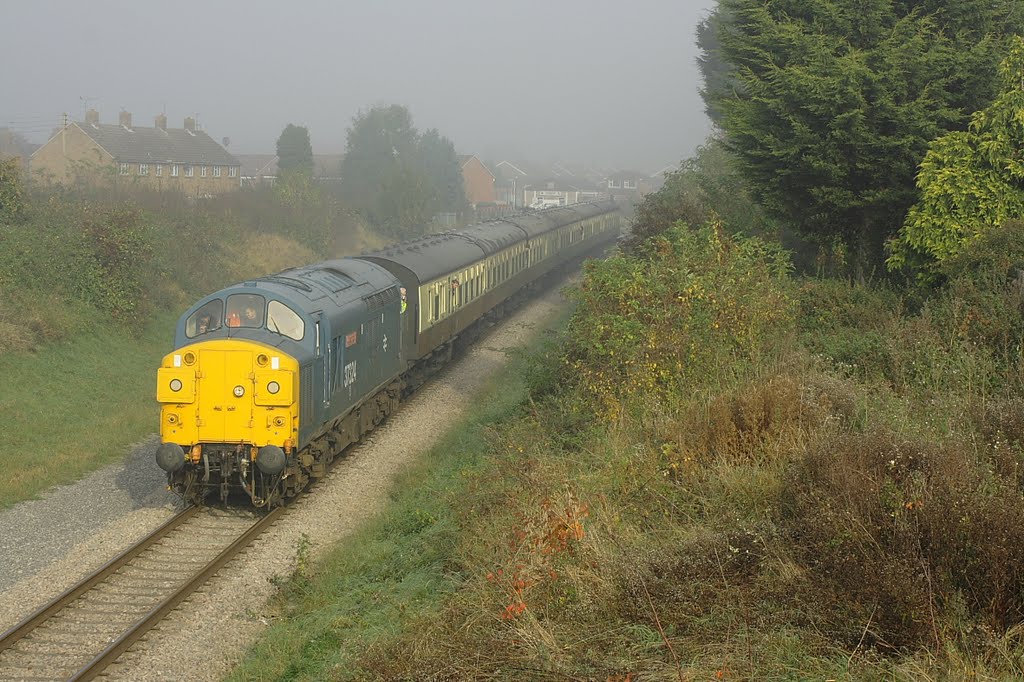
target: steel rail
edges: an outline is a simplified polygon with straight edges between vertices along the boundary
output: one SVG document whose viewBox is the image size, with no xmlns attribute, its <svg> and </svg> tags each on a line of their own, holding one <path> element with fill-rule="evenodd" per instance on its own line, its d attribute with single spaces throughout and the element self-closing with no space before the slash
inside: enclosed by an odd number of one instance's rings
<svg viewBox="0 0 1024 682">
<path fill-rule="evenodd" d="M 0 652 L 8 650 L 16 643 L 60 611 L 66 606 L 105 580 L 195 514 L 198 507 L 190 506 L 173 517 L 151 533 L 127 549 L 78 583 L 26 618 L 0 635 Z"/>
<path fill-rule="evenodd" d="M 154 608 L 89 663 L 70 678 L 70 682 L 83 682 L 93 679 L 165 617 L 185 599 L 205 583 L 241 551 L 250 544 L 289 508 L 281 506 L 271 511 L 236 540 L 164 601 Z"/>
</svg>

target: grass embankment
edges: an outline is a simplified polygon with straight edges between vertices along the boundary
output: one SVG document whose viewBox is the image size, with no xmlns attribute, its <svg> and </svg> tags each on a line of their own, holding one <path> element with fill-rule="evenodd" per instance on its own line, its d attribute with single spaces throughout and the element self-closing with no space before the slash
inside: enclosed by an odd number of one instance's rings
<svg viewBox="0 0 1024 682">
<path fill-rule="evenodd" d="M 947 271 L 947 283 L 922 301 L 912 293 L 835 281 L 797 281 L 787 273 L 784 255 L 757 240 L 731 239 L 714 230 L 670 230 L 633 255 L 590 266 L 563 344 L 501 380 L 500 405 L 437 456 L 443 464 L 408 477 L 390 513 L 315 566 L 305 565 L 283 593 L 280 618 L 234 679 L 588 679 L 926 680 L 1019 679 L 1024 675 L 1024 478 L 1024 397 L 1019 346 L 1024 319 L 1014 265 L 1024 261 L 1024 228 L 1014 225 L 972 245 Z"/>
<path fill-rule="evenodd" d="M 358 250 L 378 240 L 358 227 L 338 203 L 311 185 L 263 191 L 249 190 L 215 200 L 196 202 L 179 195 L 148 192 L 139 188 L 105 191 L 83 186 L 30 191 L 16 215 L 0 213 L 0 459 L 5 465 L 0 484 L 0 507 L 28 498 L 49 485 L 68 482 L 123 455 L 125 447 L 157 429 L 153 382 L 160 357 L 171 348 L 174 316 L 195 299 L 232 282 Z"/>
<path fill-rule="evenodd" d="M 158 411 L 154 398 L 154 374 L 162 356 L 169 351 L 176 317 L 165 313 L 151 320 L 137 339 L 118 328 L 91 332 L 74 340 L 50 345 L 33 354 L 15 353 L 0 355 L 0 450 L 3 456 L 5 474 L 0 480 L 0 508 L 31 497 L 51 485 L 68 483 L 101 466 L 123 457 L 126 447 L 157 428 Z"/>
</svg>

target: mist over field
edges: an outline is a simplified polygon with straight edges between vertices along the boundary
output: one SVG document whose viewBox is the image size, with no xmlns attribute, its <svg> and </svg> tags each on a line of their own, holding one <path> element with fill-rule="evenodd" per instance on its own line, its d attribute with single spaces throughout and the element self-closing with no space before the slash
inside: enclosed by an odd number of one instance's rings
<svg viewBox="0 0 1024 682">
<path fill-rule="evenodd" d="M 288 4 L 267 1 L 210 3 L 128 4 L 106 0 L 39 3 L 17 0 L 5 3 L 0 55 L 8 66 L 0 74 L 0 125 L 41 144 L 64 117 L 81 121 L 87 108 L 98 109 L 102 122 L 116 122 L 119 110 L 130 111 L 138 125 L 152 125 L 153 116 L 165 111 L 172 126 L 193 115 L 215 140 L 229 139 L 231 153 L 273 153 L 276 138 L 288 122 L 308 127 L 316 154 L 343 152 L 346 130 L 355 114 L 374 105 L 397 103 L 408 107 L 418 128 L 437 128 L 455 142 L 458 151 L 485 159 L 524 158 L 545 162 L 561 160 L 653 172 L 689 156 L 710 129 L 699 97 L 694 28 L 714 5 L 712 0 L 612 2 L 608 0 L 526 1 L 512 4 L 477 3 L 465 0 L 425 3 L 402 0 L 372 3 L 318 1 Z"/>
</svg>

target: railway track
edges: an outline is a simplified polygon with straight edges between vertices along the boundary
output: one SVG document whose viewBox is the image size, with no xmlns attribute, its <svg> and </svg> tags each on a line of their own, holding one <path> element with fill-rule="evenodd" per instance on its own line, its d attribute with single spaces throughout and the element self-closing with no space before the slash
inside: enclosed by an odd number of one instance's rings
<svg viewBox="0 0 1024 682">
<path fill-rule="evenodd" d="M 260 535 L 286 511 L 284 506 L 262 515 L 249 511 L 189 507 L 70 589 L 0 636 L 0 682 L 33 682 L 93 679 L 141 637 Z"/>
</svg>

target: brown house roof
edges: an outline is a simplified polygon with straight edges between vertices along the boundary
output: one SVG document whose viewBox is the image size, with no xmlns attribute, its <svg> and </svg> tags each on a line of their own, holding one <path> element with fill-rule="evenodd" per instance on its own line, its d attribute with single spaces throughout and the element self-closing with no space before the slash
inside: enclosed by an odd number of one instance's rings
<svg viewBox="0 0 1024 682">
<path fill-rule="evenodd" d="M 278 174 L 277 161 L 277 156 L 273 154 L 240 154 L 236 156 L 241 166 L 240 173 L 243 177 L 275 176 Z"/>
<path fill-rule="evenodd" d="M 238 166 L 240 162 L 203 131 L 191 132 L 185 129 L 135 127 L 128 129 L 120 125 L 84 123 L 74 124 L 119 162 L 158 163 L 181 163 Z"/>
<path fill-rule="evenodd" d="M 460 168 L 464 169 L 465 167 L 471 160 L 476 159 L 482 168 L 489 173 L 493 179 L 495 177 L 493 172 L 481 161 L 474 155 L 457 155 L 458 163 L 459 161 Z"/>
</svg>

